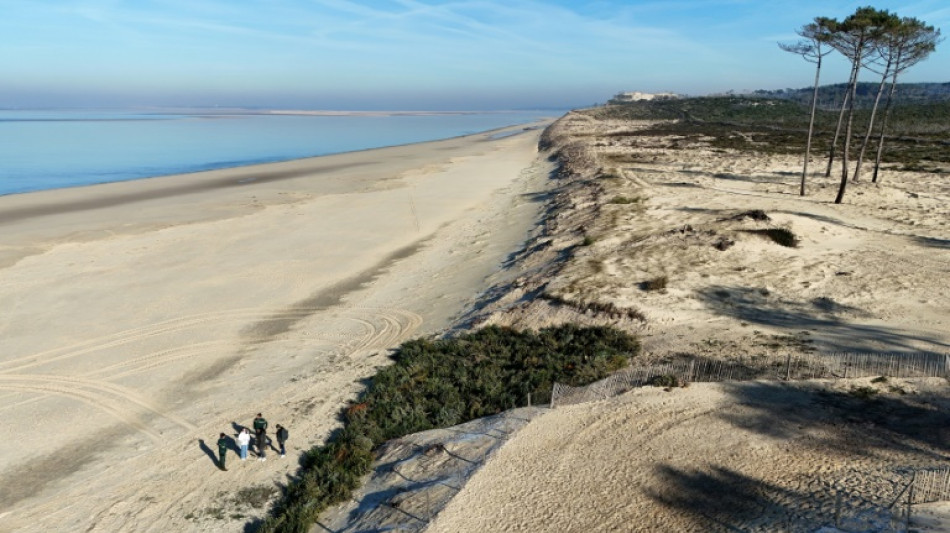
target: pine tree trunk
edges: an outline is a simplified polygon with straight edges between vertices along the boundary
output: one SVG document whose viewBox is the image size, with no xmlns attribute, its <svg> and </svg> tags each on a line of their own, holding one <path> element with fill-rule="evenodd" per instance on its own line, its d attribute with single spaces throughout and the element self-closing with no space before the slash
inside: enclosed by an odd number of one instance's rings
<svg viewBox="0 0 950 533">
<path fill-rule="evenodd" d="M 861 54 L 857 53 L 855 58 L 852 72 L 852 76 L 849 87 L 850 93 L 850 97 L 847 108 L 848 113 L 847 124 L 845 131 L 844 145 L 842 152 L 842 176 L 839 190 L 834 203 L 839 204 L 842 202 L 848 179 L 848 170 L 850 143 L 852 130 L 854 109 L 854 100 L 856 99 L 857 83 L 858 76 L 861 64 Z"/>
<path fill-rule="evenodd" d="M 873 127 L 877 109 L 886 84 L 887 76 L 893 61 L 889 60 L 886 66 L 878 89 L 873 107 L 870 115 L 866 133 L 862 142 L 856 164 L 856 166 L 852 180 L 858 182 L 859 178 L 867 146 L 868 146 L 873 131 Z"/>
<path fill-rule="evenodd" d="M 818 98 L 819 90 L 819 83 L 821 64 L 821 56 L 819 52 L 817 59 L 816 73 L 808 133 L 807 137 L 806 146 L 800 189 L 800 196 L 806 196 L 805 186 L 807 173 L 810 156 L 811 145 Z"/>
<path fill-rule="evenodd" d="M 878 182 L 880 166 L 881 165 L 886 129 L 896 87 L 897 71 L 895 70 L 892 79 L 891 84 L 884 111 L 878 144 L 876 158 L 872 180 L 873 184 Z"/>
<path fill-rule="evenodd" d="M 850 100 L 850 91 L 846 90 L 841 106 L 841 109 L 832 141 L 826 170 L 825 177 L 830 177 L 832 170 L 836 152 L 836 148 L 842 127 L 846 111 L 846 108 Z"/>
</svg>

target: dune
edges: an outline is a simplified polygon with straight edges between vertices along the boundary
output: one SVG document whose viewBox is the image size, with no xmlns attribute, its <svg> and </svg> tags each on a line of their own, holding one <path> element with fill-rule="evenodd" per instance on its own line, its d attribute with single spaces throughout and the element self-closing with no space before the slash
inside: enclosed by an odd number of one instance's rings
<svg viewBox="0 0 950 533">
<path fill-rule="evenodd" d="M 549 129 L 544 144 L 561 159 L 560 182 L 544 231 L 530 243 L 521 265 L 526 273 L 507 286 L 507 294 L 481 315 L 482 323 L 535 328 L 566 322 L 615 326 L 641 336 L 645 349 L 637 364 L 648 365 L 676 359 L 727 360 L 847 353 L 943 357 L 950 348 L 950 290 L 946 282 L 950 257 L 950 187 L 944 175 L 887 168 L 882 183 L 854 182 L 844 205 L 832 204 L 838 180 L 810 176 L 808 197 L 798 196 L 800 157 L 711 148 L 704 139 L 634 133 L 656 123 L 594 118 L 584 113 L 570 113 Z M 692 384 L 687 388 L 641 388 L 611 399 L 558 407 L 530 421 L 479 470 L 425 530 L 431 532 L 498 531 L 810 531 L 839 522 L 843 531 L 885 531 L 903 527 L 899 511 L 888 511 L 916 470 L 945 469 L 950 455 L 947 412 L 950 396 L 945 377 L 911 381 L 890 378 L 828 381 Z M 939 529 L 941 506 L 916 510 L 913 519 Z M 785 230 L 796 239 L 792 247 L 766 237 L 771 230 Z"/>
<path fill-rule="evenodd" d="M 799 157 L 713 148 L 704 139 L 634 133 L 656 123 L 592 118 L 586 113 L 570 113 L 546 131 L 542 144 L 562 162 L 543 229 L 518 257 L 519 277 L 495 291 L 502 295 L 477 312 L 476 322 L 532 329 L 564 323 L 611 325 L 640 336 L 645 346 L 635 365 L 657 365 L 672 360 L 781 360 L 837 354 L 867 354 L 894 358 L 924 356 L 942 362 L 950 346 L 950 293 L 945 281 L 950 263 L 950 186 L 943 175 L 886 168 L 882 183 L 853 182 L 845 205 L 832 204 L 838 180 L 811 176 L 808 196 L 798 196 Z M 412 459 L 412 487 L 395 486 L 390 503 L 357 495 L 357 501 L 327 514 L 330 526 L 348 532 L 371 526 L 374 515 L 393 521 L 406 508 L 397 526 L 435 532 L 606 531 L 890 531 L 905 528 L 906 489 L 915 473 L 934 471 L 944 480 L 950 449 L 947 376 L 909 379 L 883 376 L 824 380 L 692 383 L 687 387 L 642 387 L 611 398 L 547 407 L 510 434 L 495 427 L 484 434 L 504 434 L 506 441 L 486 455 L 457 441 L 478 438 L 464 426 L 450 429 L 441 453 L 426 435 L 415 436 L 432 455 Z M 921 530 L 941 530 L 945 505 L 915 504 L 910 523 Z M 457 456 L 470 460 L 467 482 L 459 471 L 443 471 Z M 377 496 L 384 493 L 387 472 L 382 464 L 373 477 Z M 338 518 L 347 509 L 361 520 L 353 530 L 344 528 Z M 427 473 L 419 470 L 426 461 L 438 466 Z M 794 242 L 770 237 L 784 231 Z"/>
</svg>

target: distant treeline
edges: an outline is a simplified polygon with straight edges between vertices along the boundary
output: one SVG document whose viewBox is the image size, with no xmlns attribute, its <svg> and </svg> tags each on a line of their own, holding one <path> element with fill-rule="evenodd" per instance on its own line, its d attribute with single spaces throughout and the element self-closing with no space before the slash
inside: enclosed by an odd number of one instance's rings
<svg viewBox="0 0 950 533">
<path fill-rule="evenodd" d="M 900 83 L 896 85 L 894 104 L 899 105 L 922 104 L 950 101 L 950 82 L 937 83 L 929 82 L 927 83 Z M 810 105 L 814 87 L 807 87 L 798 89 L 759 90 L 753 91 L 751 95 L 760 97 L 790 100 L 806 105 Z M 847 83 L 820 86 L 818 93 L 818 107 L 825 109 L 836 109 L 840 107 L 848 88 Z M 856 88 L 855 107 L 863 109 L 872 108 L 880 83 L 870 82 L 859 82 Z"/>
</svg>

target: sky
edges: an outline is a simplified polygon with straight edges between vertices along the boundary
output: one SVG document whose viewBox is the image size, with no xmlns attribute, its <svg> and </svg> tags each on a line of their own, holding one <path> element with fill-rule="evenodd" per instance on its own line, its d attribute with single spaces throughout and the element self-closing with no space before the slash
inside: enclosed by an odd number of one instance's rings
<svg viewBox="0 0 950 533">
<path fill-rule="evenodd" d="M 602 103 L 620 91 L 668 92 L 695 95 L 732 91 L 808 87 L 813 83 L 814 66 L 800 57 L 781 51 L 775 43 L 797 41 L 795 31 L 818 15 L 843 18 L 869 1 L 803 0 L 780 2 L 761 0 L 546 1 L 524 0 L 441 1 L 421 0 L 0 0 L 0 108 L 62 107 L 207 106 L 295 109 L 406 110 L 565 109 Z M 950 4 L 945 0 L 884 1 L 869 5 L 919 19 L 950 33 Z M 904 73 L 901 81 L 950 81 L 950 43 L 943 42 L 928 59 Z M 826 62 L 822 83 L 842 83 L 848 76 L 845 60 L 834 57 Z"/>
</svg>

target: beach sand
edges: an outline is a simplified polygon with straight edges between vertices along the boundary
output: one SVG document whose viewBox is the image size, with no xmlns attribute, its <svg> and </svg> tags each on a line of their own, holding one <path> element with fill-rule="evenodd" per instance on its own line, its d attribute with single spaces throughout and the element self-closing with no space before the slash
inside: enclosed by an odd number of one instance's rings
<svg viewBox="0 0 950 533">
<path fill-rule="evenodd" d="M 335 415 L 403 339 L 444 331 L 472 306 L 483 289 L 506 281 L 499 265 L 526 240 L 536 223 L 552 163 L 537 157 L 538 129 L 515 127 L 506 138 L 487 133 L 427 143 L 178 176 L 0 197 L 0 397 L 9 440 L 0 457 L 0 531 L 240 531 L 265 509 L 234 503 L 240 490 L 259 488 L 266 495 L 296 470 L 301 451 L 321 442 L 337 424 Z M 258 413 L 290 429 L 288 458 L 269 452 L 267 462 L 242 461 L 230 450 L 225 473 L 215 467 L 217 433 L 232 435 Z"/>
</svg>

